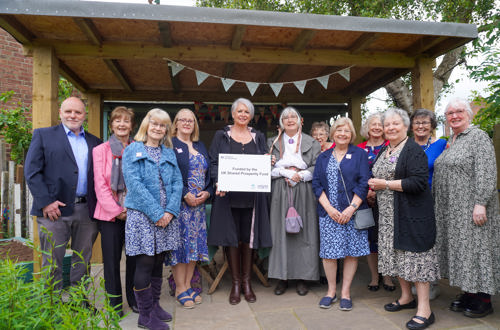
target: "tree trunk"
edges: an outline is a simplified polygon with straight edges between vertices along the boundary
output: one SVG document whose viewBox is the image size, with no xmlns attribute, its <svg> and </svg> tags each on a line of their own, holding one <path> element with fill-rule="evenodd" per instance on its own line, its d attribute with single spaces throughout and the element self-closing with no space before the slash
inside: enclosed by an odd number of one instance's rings
<svg viewBox="0 0 500 330">
<path fill-rule="evenodd" d="M 441 62 L 433 74 L 434 94 L 434 99 L 437 101 L 444 85 L 447 83 L 450 76 L 455 67 L 463 62 L 461 55 L 465 46 L 461 46 L 445 54 Z M 408 87 L 400 77 L 398 79 L 386 85 L 385 88 L 387 92 L 394 102 L 396 106 L 407 111 L 409 113 L 413 112 L 412 94 Z"/>
</svg>

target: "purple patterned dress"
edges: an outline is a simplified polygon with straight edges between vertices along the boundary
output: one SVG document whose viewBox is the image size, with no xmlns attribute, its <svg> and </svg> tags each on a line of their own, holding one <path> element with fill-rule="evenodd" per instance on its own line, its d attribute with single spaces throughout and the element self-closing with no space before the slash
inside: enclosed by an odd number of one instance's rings
<svg viewBox="0 0 500 330">
<path fill-rule="evenodd" d="M 207 240 L 205 204 L 194 207 L 189 206 L 182 200 L 179 215 L 180 234 L 181 240 L 179 248 L 173 251 L 167 259 L 167 265 L 173 265 L 180 263 L 188 263 L 191 261 L 198 261 L 209 262 Z M 188 188 L 190 193 L 196 196 L 203 188 L 205 183 L 205 177 L 208 166 L 207 160 L 200 152 L 196 155 L 189 154 Z"/>
</svg>

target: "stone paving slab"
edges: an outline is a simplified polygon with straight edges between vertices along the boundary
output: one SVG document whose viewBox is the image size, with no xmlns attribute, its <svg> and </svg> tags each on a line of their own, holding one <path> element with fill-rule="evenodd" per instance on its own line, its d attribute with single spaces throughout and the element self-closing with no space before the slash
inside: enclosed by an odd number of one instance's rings
<svg viewBox="0 0 500 330">
<path fill-rule="evenodd" d="M 246 302 L 243 297 L 240 304 L 232 306 L 228 302 L 231 281 L 229 271 L 225 274 L 217 290 L 211 295 L 207 295 L 208 283 L 203 281 L 203 303 L 192 309 L 185 309 L 169 295 L 166 277 L 169 273 L 168 266 L 164 272 L 165 278 L 161 303 L 164 308 L 173 314 L 174 320 L 168 323 L 171 329 L 179 330 L 200 329 L 234 329 L 238 330 L 269 329 L 276 330 L 315 329 L 405 329 L 405 324 L 414 314 L 416 310 L 407 310 L 391 313 L 384 310 L 383 305 L 397 299 L 400 293 L 399 288 L 393 292 L 387 292 L 382 287 L 376 292 L 372 292 L 367 289 L 369 273 L 365 259 L 361 257 L 358 269 L 352 285 L 351 296 L 353 300 L 353 310 L 349 312 L 340 311 L 337 302 L 328 310 L 318 308 L 319 301 L 326 292 L 327 286 L 311 281 L 309 293 L 305 296 L 296 295 L 295 283 L 291 280 L 289 288 L 282 296 L 274 296 L 273 289 L 278 281 L 270 280 L 271 287 L 265 288 L 254 276 L 252 284 L 257 297 L 257 302 L 252 304 Z M 443 329 L 480 330 L 500 329 L 500 299 L 498 295 L 493 298 L 493 304 L 497 311 L 487 317 L 479 319 L 472 319 L 448 310 L 449 303 L 460 291 L 456 288 L 449 287 L 446 280 L 440 280 L 441 295 L 430 304 L 436 316 L 436 323 L 428 328 L 432 330 Z M 120 323 L 123 329 L 137 329 L 137 314 L 129 313 Z M 103 276 L 98 267 L 94 267 L 96 276 Z M 337 285 L 337 294 L 339 297 L 341 284 Z M 130 311 L 125 303 L 125 312 Z"/>
</svg>

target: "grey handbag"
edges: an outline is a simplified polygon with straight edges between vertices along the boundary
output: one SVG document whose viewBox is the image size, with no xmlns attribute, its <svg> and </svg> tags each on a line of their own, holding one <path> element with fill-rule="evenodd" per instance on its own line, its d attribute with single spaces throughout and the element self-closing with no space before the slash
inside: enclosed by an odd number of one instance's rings
<svg viewBox="0 0 500 330">
<path fill-rule="evenodd" d="M 358 210 L 357 209 L 353 215 L 354 221 L 354 228 L 360 230 L 368 229 L 369 228 L 375 226 L 375 223 L 372 210 L 371 208 L 367 208 L 367 209 Z M 344 188 L 348 202 L 351 204 L 343 177 L 342 172 L 340 168 L 340 164 L 338 164 L 338 167 L 341 177 Z"/>
<path fill-rule="evenodd" d="M 285 220 L 285 224 L 286 232 L 290 234 L 296 234 L 300 232 L 301 228 L 303 228 L 303 224 L 302 220 L 300 216 L 296 210 L 293 205 L 292 197 L 290 193 L 291 188 L 287 187 L 288 200 L 289 204 L 289 208 L 286 215 Z"/>
</svg>

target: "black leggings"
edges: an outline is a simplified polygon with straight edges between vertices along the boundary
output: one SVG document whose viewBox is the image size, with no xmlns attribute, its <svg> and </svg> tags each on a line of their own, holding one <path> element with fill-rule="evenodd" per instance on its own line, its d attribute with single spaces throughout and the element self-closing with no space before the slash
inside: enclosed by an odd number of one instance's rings
<svg viewBox="0 0 500 330">
<path fill-rule="evenodd" d="M 134 286 L 136 290 L 140 290 L 146 288 L 150 285 L 152 277 L 162 278 L 163 265 L 165 258 L 166 251 L 152 256 L 142 254 L 136 256 L 136 269 L 134 277 Z"/>
</svg>

